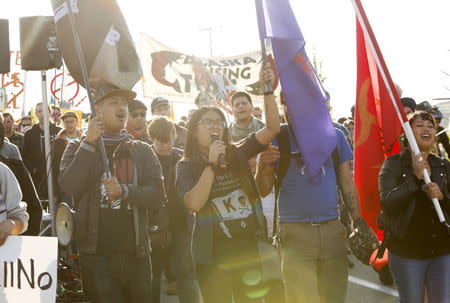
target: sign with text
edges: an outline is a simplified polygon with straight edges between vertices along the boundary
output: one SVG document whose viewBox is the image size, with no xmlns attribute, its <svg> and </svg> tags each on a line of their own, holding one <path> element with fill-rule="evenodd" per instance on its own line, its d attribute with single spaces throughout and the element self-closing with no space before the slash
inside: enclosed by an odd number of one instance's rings
<svg viewBox="0 0 450 303">
<path fill-rule="evenodd" d="M 226 104 L 230 95 L 236 91 L 245 91 L 251 95 L 253 100 L 261 103 L 263 99 L 263 93 L 260 88 L 259 75 L 262 63 L 261 52 L 257 51 L 232 57 L 214 57 L 210 58 L 198 57 L 178 52 L 141 33 L 140 44 L 141 62 L 143 70 L 143 82 L 144 96 L 150 98 L 165 97 L 172 102 L 193 103 L 196 96 L 200 93 L 209 96 L 212 101 Z M 270 54 L 268 58 L 275 70 L 273 58 Z M 276 77 L 274 91 L 278 85 L 278 81 Z"/>
<path fill-rule="evenodd" d="M 40 237 L 18 236 L 10 236 L 4 245 L 0 247 L 0 303 L 20 303 L 27 302 L 54 303 L 56 299 L 57 277 L 57 247 L 58 243 L 56 237 Z"/>
</svg>

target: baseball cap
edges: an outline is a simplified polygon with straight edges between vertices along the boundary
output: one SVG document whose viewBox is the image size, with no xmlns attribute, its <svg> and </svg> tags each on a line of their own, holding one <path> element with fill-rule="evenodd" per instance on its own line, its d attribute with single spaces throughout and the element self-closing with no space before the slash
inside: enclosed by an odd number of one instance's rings
<svg viewBox="0 0 450 303">
<path fill-rule="evenodd" d="M 165 104 L 169 105 L 169 101 L 166 98 L 162 97 L 158 97 L 154 99 L 153 99 L 151 104 L 151 108 L 152 114 L 156 108 L 161 105 Z"/>
</svg>

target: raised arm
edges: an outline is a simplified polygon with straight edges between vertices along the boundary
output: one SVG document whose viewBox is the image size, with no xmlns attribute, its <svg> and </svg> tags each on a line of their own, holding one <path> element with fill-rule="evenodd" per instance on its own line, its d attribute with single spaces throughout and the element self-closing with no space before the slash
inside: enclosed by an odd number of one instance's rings
<svg viewBox="0 0 450 303">
<path fill-rule="evenodd" d="M 273 93 L 265 93 L 264 98 L 264 103 L 266 124 L 264 128 L 256 132 L 256 138 L 260 144 L 266 145 L 270 143 L 280 131 L 280 119 L 277 104 Z M 260 74 L 260 83 L 270 83 L 270 87 L 273 87 L 274 80 L 275 76 L 269 64 L 266 65 Z"/>
</svg>

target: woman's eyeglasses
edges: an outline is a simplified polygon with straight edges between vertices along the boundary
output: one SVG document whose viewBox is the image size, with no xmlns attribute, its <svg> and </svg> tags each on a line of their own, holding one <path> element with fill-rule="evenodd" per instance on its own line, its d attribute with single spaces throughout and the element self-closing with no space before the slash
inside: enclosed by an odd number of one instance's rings
<svg viewBox="0 0 450 303">
<path fill-rule="evenodd" d="M 131 116 L 134 118 L 139 118 L 137 117 L 145 118 L 146 116 L 146 112 L 141 112 L 139 113 L 131 113 Z"/>
<path fill-rule="evenodd" d="M 225 129 L 226 127 L 226 122 L 222 120 L 218 120 L 214 121 L 209 119 L 205 119 L 203 120 L 199 120 L 201 121 L 197 124 L 201 124 L 205 129 L 210 130 L 214 128 L 215 127 L 219 129 Z"/>
</svg>

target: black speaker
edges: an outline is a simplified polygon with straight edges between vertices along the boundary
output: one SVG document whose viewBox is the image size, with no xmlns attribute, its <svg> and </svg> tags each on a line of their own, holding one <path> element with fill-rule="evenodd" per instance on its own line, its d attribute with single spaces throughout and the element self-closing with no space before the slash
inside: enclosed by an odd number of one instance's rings
<svg viewBox="0 0 450 303">
<path fill-rule="evenodd" d="M 0 19 L 0 74 L 10 73 L 10 59 L 9 38 L 9 24 L 8 20 L 4 19 Z"/>
<path fill-rule="evenodd" d="M 53 16 L 33 16 L 31 17 L 24 17 L 20 18 L 20 41 L 21 61 L 22 69 L 27 70 L 45 70 L 55 68 L 60 68 L 62 65 L 62 61 L 60 52 L 57 46 L 56 37 L 56 30 Z"/>
</svg>

